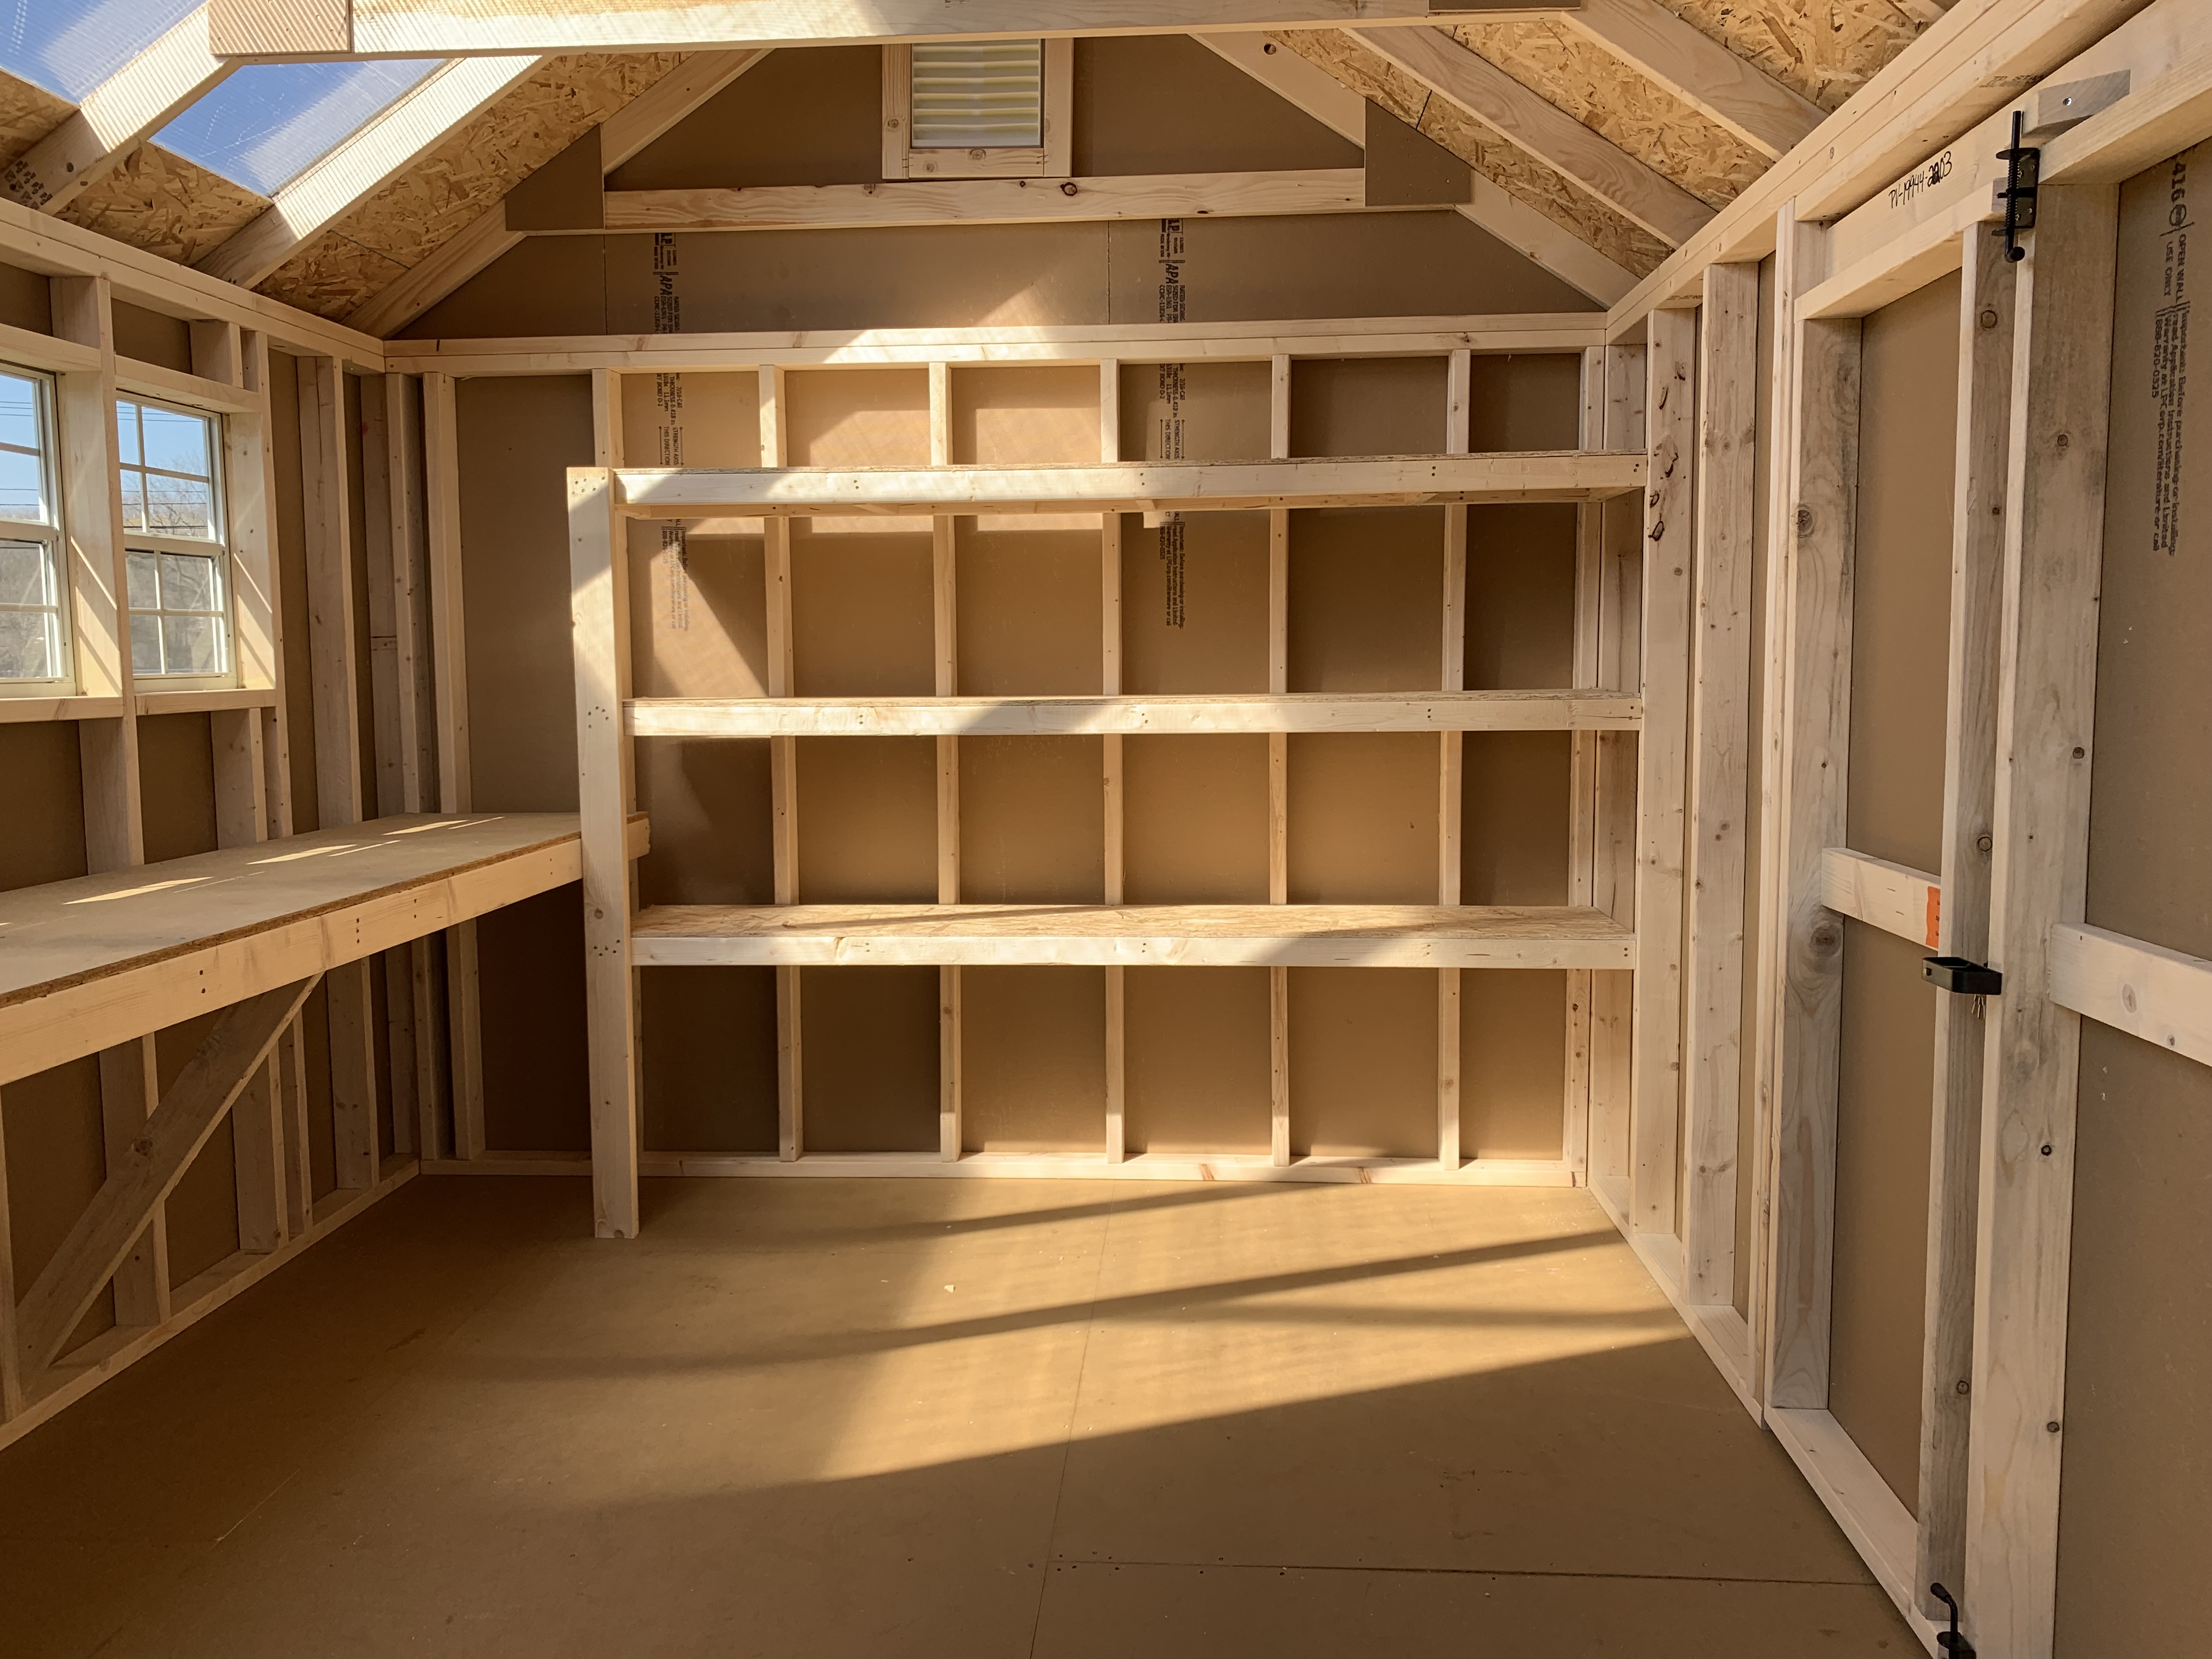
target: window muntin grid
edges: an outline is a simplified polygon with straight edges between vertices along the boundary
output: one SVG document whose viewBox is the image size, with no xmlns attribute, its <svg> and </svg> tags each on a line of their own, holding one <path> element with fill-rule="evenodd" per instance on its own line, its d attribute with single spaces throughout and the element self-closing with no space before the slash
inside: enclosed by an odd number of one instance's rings
<svg viewBox="0 0 2212 1659">
<path fill-rule="evenodd" d="M 45 374 L 0 368 L 0 695 L 53 694 L 70 677 L 60 552 L 59 519 L 55 486 L 52 383 Z"/>
<path fill-rule="evenodd" d="M 117 428 L 123 512 L 126 537 L 126 579 L 133 676 L 214 681 L 230 672 L 228 551 L 224 540 L 216 422 L 206 415 L 142 400 L 118 400 Z"/>
</svg>

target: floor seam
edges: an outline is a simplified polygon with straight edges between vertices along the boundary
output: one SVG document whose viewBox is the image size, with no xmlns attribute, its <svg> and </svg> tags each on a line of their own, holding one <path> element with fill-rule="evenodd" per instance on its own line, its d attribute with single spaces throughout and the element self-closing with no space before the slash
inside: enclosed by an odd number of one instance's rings
<svg viewBox="0 0 2212 1659">
<path fill-rule="evenodd" d="M 1111 1202 L 1099 1218 L 1100 1228 L 1092 1289 L 1086 1300 L 1083 1336 L 1078 1356 L 1074 1389 L 1072 1392 L 1067 1426 L 1061 1443 L 1060 1466 L 1054 1485 L 1054 1505 L 1041 1567 L 1029 1652 L 1030 1659 L 1035 1659 L 1042 1624 L 1042 1611 L 1054 1563 L 1058 1519 L 1064 1498 L 1067 1469 L 1073 1437 L 1078 1426 L 1090 1342 L 1094 1328 L 1114 1210 Z"/>
<path fill-rule="evenodd" d="M 1217 1569 L 1238 1571 L 1404 1574 L 1407 1575 L 1741 1584 L 1770 1584 L 1780 1586 L 1881 1588 L 1873 1578 L 1800 1578 L 1735 1574 L 1624 1572 L 1493 1567 L 1456 1567 L 1385 1565 L 1055 1558 L 1050 1565 L 1072 1566 Z"/>
</svg>

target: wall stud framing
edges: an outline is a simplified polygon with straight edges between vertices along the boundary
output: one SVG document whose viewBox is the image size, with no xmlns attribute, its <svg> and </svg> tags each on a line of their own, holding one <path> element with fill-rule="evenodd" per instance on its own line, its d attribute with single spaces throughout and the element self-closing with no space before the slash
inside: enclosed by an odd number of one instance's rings
<svg viewBox="0 0 2212 1659">
<path fill-rule="evenodd" d="M 939 966 L 939 1157 L 944 1162 L 956 1162 L 963 1156 L 962 1068 L 963 988 L 959 966 Z M 932 515 L 934 690 L 940 698 L 958 693 L 957 520 L 951 514 Z M 961 861 L 960 766 L 957 736 L 936 737 L 936 824 L 939 902 L 960 902 Z M 935 361 L 929 365 L 929 460 L 933 467 L 951 464 L 951 367 Z"/>
<path fill-rule="evenodd" d="M 1276 1167 L 1291 1163 L 1291 1098 L 1288 969 L 1270 967 L 1270 1158 Z M 1289 512 L 1276 507 L 1269 512 L 1268 635 L 1269 690 L 1279 696 L 1288 690 Z M 1287 734 L 1272 732 L 1268 736 L 1268 860 L 1270 904 L 1287 903 Z M 1279 353 L 1270 359 L 1269 456 L 1279 459 L 1290 456 L 1291 359 Z"/>
<path fill-rule="evenodd" d="M 1126 969 L 1111 965 L 1105 969 L 1106 1161 L 1119 1164 L 1126 1157 Z M 1100 518 L 1101 551 L 1102 692 L 1117 697 L 1122 691 L 1121 654 L 1122 516 L 1111 512 Z M 1117 906 L 1125 901 L 1125 778 L 1122 735 L 1109 732 L 1101 738 L 1103 774 L 1103 903 Z M 1109 357 L 1099 363 L 1101 461 L 1119 461 L 1119 362 Z"/>
<path fill-rule="evenodd" d="M 790 521 L 783 516 L 769 516 L 763 522 L 769 696 L 783 698 L 796 696 L 792 615 Z M 787 1161 L 799 1158 L 805 1146 L 799 969 L 787 966 L 776 968 L 780 1156 Z M 786 906 L 798 902 L 798 859 L 795 738 L 770 738 L 774 902 Z M 771 468 L 788 465 L 784 370 L 773 365 L 759 369 L 759 412 L 762 465 Z M 950 598 L 949 520 L 937 543 L 946 548 L 945 574 L 935 586 Z M 944 756 L 939 752 L 939 812 L 945 799 Z M 938 433 L 933 380 L 932 428 L 933 444 Z M 950 640 L 951 623 L 939 628 L 941 637 Z M 945 842 L 940 834 L 940 862 Z"/>
</svg>

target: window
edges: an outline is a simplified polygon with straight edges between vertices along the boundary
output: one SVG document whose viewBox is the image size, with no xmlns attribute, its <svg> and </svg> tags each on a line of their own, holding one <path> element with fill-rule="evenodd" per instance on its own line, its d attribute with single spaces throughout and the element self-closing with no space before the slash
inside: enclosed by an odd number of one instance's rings
<svg viewBox="0 0 2212 1659">
<path fill-rule="evenodd" d="M 1072 100 L 1072 40 L 962 41 L 884 48 L 884 176 L 887 178 L 1065 177 L 1070 171 L 1068 109 Z"/>
<path fill-rule="evenodd" d="M 133 673 L 141 677 L 214 678 L 228 673 L 228 562 L 222 518 L 214 419 L 206 416 L 145 402 L 118 401 L 117 414 Z"/>
<path fill-rule="evenodd" d="M 67 674 L 53 456 L 52 385 L 45 376 L 0 369 L 0 690 L 21 694 L 42 691 L 51 696 Z"/>
</svg>

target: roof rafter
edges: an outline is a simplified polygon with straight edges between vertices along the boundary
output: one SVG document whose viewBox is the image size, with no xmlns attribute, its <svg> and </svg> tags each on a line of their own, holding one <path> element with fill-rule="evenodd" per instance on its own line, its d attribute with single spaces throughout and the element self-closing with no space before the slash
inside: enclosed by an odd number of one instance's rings
<svg viewBox="0 0 2212 1659">
<path fill-rule="evenodd" d="M 1455 209 L 1462 216 L 1590 298 L 1609 306 L 1634 288 L 1634 275 L 1491 179 L 1476 172 L 1473 176 L 1473 200 Z M 1194 37 L 1217 54 L 1343 137 L 1364 148 L 1366 100 L 1309 60 L 1250 33 L 1207 33 Z"/>
<path fill-rule="evenodd" d="M 274 193 L 271 206 L 199 258 L 196 268 L 249 289 L 266 278 L 313 235 L 346 212 L 546 60 L 532 55 L 462 59 L 448 62 Z"/>
<path fill-rule="evenodd" d="M 58 212 L 91 184 L 125 158 L 141 142 L 231 74 L 237 65 L 210 53 L 210 7 L 202 4 L 85 95 L 75 113 L 0 172 L 0 188 L 16 202 L 50 213 Z"/>
<path fill-rule="evenodd" d="M 1825 119 L 1826 112 L 1652 0 L 1582 0 L 1578 9 L 1561 14 L 1560 22 L 1589 39 L 1769 158 L 1784 155 Z"/>
<path fill-rule="evenodd" d="M 938 0 L 644 0 L 605 8 L 551 6 L 544 0 L 473 0 L 465 8 L 447 0 L 215 0 L 214 50 L 240 58 L 297 58 L 319 56 L 403 57 L 599 51 L 648 52 L 742 45 L 771 46 L 971 39 L 1184 33 L 1193 21 L 1187 0 L 968 0 L 956 8 Z M 1430 22 L 1430 0 L 1209 0 L 1207 28 L 1262 30 Z M 1556 13 L 1575 0 L 1458 0 L 1452 9 L 1469 14 Z"/>
<path fill-rule="evenodd" d="M 1659 172 L 1631 155 L 1439 29 L 1365 29 L 1345 31 L 1363 46 L 1672 247 L 1683 244 L 1714 216 L 1714 210 Z"/>
<path fill-rule="evenodd" d="M 406 325 L 525 240 L 523 234 L 507 229 L 503 198 L 352 313 L 348 325 L 374 335 L 388 335 Z M 610 174 L 765 58 L 768 48 L 696 52 L 603 122 L 599 130 L 601 174 Z"/>
</svg>

